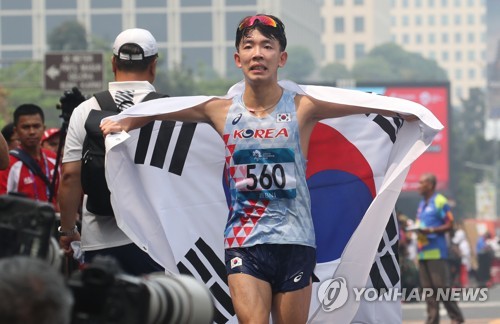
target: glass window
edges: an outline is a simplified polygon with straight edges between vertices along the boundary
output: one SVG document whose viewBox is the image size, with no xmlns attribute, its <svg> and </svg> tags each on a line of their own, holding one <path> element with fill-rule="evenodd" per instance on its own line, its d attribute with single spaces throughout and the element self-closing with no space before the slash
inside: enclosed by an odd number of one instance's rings
<svg viewBox="0 0 500 324">
<path fill-rule="evenodd" d="M 395 16 L 391 16 L 391 26 L 395 27 L 397 24 L 397 20 Z"/>
<path fill-rule="evenodd" d="M 344 22 L 344 18 L 342 17 L 335 17 L 334 20 L 334 32 L 339 33 L 343 33 L 345 30 Z"/>
<path fill-rule="evenodd" d="M 447 51 L 443 51 L 441 54 L 442 59 L 443 61 L 447 61 L 449 59 L 449 55 Z"/>
<path fill-rule="evenodd" d="M 208 6 L 208 7 L 212 5 L 212 1 L 210 0 L 184 0 L 180 1 L 181 6 L 185 7 L 192 6 L 204 6 L 204 7 Z"/>
<path fill-rule="evenodd" d="M 462 52 L 460 51 L 456 51 L 455 54 L 455 60 L 458 62 L 462 61 Z"/>
<path fill-rule="evenodd" d="M 121 8 L 122 6 L 122 1 L 120 0 L 108 0 L 104 1 L 100 0 L 91 0 L 91 8 Z"/>
<path fill-rule="evenodd" d="M 460 7 L 462 5 L 462 1 L 460 0 L 455 0 L 454 3 L 455 8 L 456 7 Z"/>
<path fill-rule="evenodd" d="M 436 53 L 434 51 L 430 51 L 432 52 L 429 52 L 429 58 L 435 60 L 436 56 Z"/>
<path fill-rule="evenodd" d="M 455 36 L 455 42 L 457 43 L 461 43 L 462 37 L 463 36 L 459 33 L 456 33 Z"/>
<path fill-rule="evenodd" d="M 363 44 L 355 44 L 355 58 L 358 59 L 362 58 L 365 54 L 365 45 Z"/>
<path fill-rule="evenodd" d="M 364 5 L 364 0 L 354 0 L 354 5 Z"/>
<path fill-rule="evenodd" d="M 182 68 L 191 69 L 195 74 L 200 68 L 207 67 L 212 68 L 212 47 L 198 47 L 196 48 L 183 48 L 182 53 Z"/>
<path fill-rule="evenodd" d="M 402 3 L 402 7 L 404 8 L 408 8 L 409 5 L 408 0 L 403 0 Z"/>
<path fill-rule="evenodd" d="M 76 16 L 72 15 L 47 15 L 46 18 L 46 28 L 47 36 L 51 34 L 55 28 L 59 27 L 64 23 L 70 21 L 75 21 L 77 20 Z"/>
<path fill-rule="evenodd" d="M 441 0 L 441 6 L 446 7 L 448 4 L 448 0 Z"/>
<path fill-rule="evenodd" d="M 343 6 L 344 4 L 344 0 L 335 0 L 334 3 L 335 6 Z"/>
<path fill-rule="evenodd" d="M 441 23 L 443 26 L 447 26 L 448 24 L 448 16 L 446 15 L 442 15 L 441 18 Z"/>
<path fill-rule="evenodd" d="M 226 40 L 230 40 L 234 43 L 235 36 L 236 32 L 236 30 L 240 22 L 244 17 L 253 15 L 256 13 L 254 12 L 248 11 L 250 12 L 230 12 L 226 13 Z"/>
<path fill-rule="evenodd" d="M 435 34 L 429 34 L 428 37 L 428 41 L 430 44 L 434 44 L 435 42 Z"/>
<path fill-rule="evenodd" d="M 455 79 L 460 80 L 462 79 L 462 70 L 458 69 L 456 69 L 455 72 Z"/>
<path fill-rule="evenodd" d="M 468 52 L 468 60 L 473 61 L 477 60 L 476 59 L 475 51 L 472 51 L 472 50 Z"/>
<path fill-rule="evenodd" d="M 474 25 L 475 23 L 475 16 L 472 14 L 468 14 L 467 19 L 468 24 L 470 25 Z"/>
<path fill-rule="evenodd" d="M 415 7 L 419 8 L 422 7 L 422 0 L 415 0 Z"/>
<path fill-rule="evenodd" d="M 403 15 L 405 16 L 402 16 L 402 25 L 404 26 L 408 26 L 409 24 L 409 17 L 407 15 Z"/>
<path fill-rule="evenodd" d="M 357 32 L 364 32 L 364 17 L 355 17 L 354 20 L 354 31 Z"/>
<path fill-rule="evenodd" d="M 408 34 L 403 34 L 402 39 L 403 43 L 405 44 L 409 44 L 410 42 L 410 38 Z"/>
<path fill-rule="evenodd" d="M 456 97 L 461 98 L 462 98 L 462 91 L 461 87 L 458 87 L 458 85 L 455 89 L 455 91 Z"/>
<path fill-rule="evenodd" d="M 13 45 L 26 44 L 32 44 L 33 40 L 32 35 L 32 16 L 5 16 L 0 20 L 1 30 L 1 38 L 3 44 Z"/>
<path fill-rule="evenodd" d="M 167 35 L 167 17 L 165 13 L 157 14 L 136 14 L 136 23 L 138 28 L 143 28 L 149 30 L 153 35 L 158 42 L 168 42 Z"/>
<path fill-rule="evenodd" d="M 46 5 L 46 9 L 68 9 L 75 8 L 76 10 L 76 0 L 45 0 Z"/>
<path fill-rule="evenodd" d="M 431 8 L 435 6 L 435 0 L 428 0 L 428 6 Z"/>
<path fill-rule="evenodd" d="M 415 36 L 415 40 L 416 44 L 421 44 L 422 42 L 422 35 L 420 34 L 416 34 Z"/>
<path fill-rule="evenodd" d="M 468 34 L 468 42 L 470 43 L 474 43 L 475 41 L 475 34 L 471 32 L 471 33 Z"/>
<path fill-rule="evenodd" d="M 442 36 L 441 38 L 441 42 L 445 44 L 448 43 L 449 37 L 447 33 L 444 33 L 440 36 Z"/>
<path fill-rule="evenodd" d="M 476 77 L 476 70 L 474 69 L 469 69 L 468 74 L 468 78 L 471 79 L 475 79 Z"/>
<path fill-rule="evenodd" d="M 97 36 L 106 41 L 110 42 L 110 47 L 118 34 L 123 30 L 122 25 L 122 18 L 121 14 L 109 14 L 101 15 L 95 14 L 91 16 L 91 22 L 92 34 Z"/>
<path fill-rule="evenodd" d="M 430 26 L 434 26 L 435 24 L 435 16 L 433 15 L 429 15 L 428 18 L 428 23 Z"/>
<path fill-rule="evenodd" d="M 242 75 L 241 70 L 237 67 L 236 66 L 234 62 L 233 57 L 235 50 L 234 46 L 230 47 L 227 47 L 226 54 L 226 67 L 227 71 L 226 74 L 226 78 L 236 80 L 240 80 L 242 79 Z"/>
<path fill-rule="evenodd" d="M 32 53 L 31 51 L 2 51 L 1 54 L 2 55 L 1 59 L 7 61 L 11 60 L 16 61 L 20 60 L 21 59 L 31 59 L 33 58 Z"/>
<path fill-rule="evenodd" d="M 5 10 L 12 9 L 31 9 L 31 0 L 3 0 L 1 1 L 0 2 L 0 8 Z"/>
<path fill-rule="evenodd" d="M 335 44 L 334 48 L 335 56 L 335 60 L 337 61 L 341 61 L 345 59 L 345 45 L 343 44 Z"/>
<path fill-rule="evenodd" d="M 455 15 L 454 19 L 455 23 L 455 25 L 460 25 L 461 23 L 461 16 L 459 15 Z"/>
<path fill-rule="evenodd" d="M 418 15 L 416 16 L 415 17 L 415 25 L 417 26 L 421 26 L 422 24 L 422 16 Z"/>
<path fill-rule="evenodd" d="M 473 7 L 474 5 L 474 0 L 468 0 L 468 5 L 469 7 Z"/>
<path fill-rule="evenodd" d="M 160 7 L 166 7 L 167 5 L 167 1 L 165 0 L 139 0 L 141 1 L 136 1 L 135 4 L 137 8 Z"/>
<path fill-rule="evenodd" d="M 212 41 L 212 17 L 210 13 L 183 13 L 181 17 L 181 37 L 182 41 Z M 235 28 L 233 31 L 233 40 L 234 38 Z"/>
<path fill-rule="evenodd" d="M 257 4 L 257 0 L 226 0 L 226 5 L 229 6 L 230 6 L 255 5 Z"/>
</svg>

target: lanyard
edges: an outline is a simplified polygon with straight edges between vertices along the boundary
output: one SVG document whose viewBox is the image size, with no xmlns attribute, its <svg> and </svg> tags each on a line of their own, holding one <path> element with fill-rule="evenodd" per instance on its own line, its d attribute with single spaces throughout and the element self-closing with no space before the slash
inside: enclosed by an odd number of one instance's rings
<svg viewBox="0 0 500 324">
<path fill-rule="evenodd" d="M 30 169 L 28 169 L 29 171 L 30 176 L 33 182 L 34 192 L 35 196 L 35 200 L 39 201 L 40 199 L 38 192 L 37 184 L 35 175 L 34 175 Z M 48 180 L 49 178 L 50 180 L 50 172 L 48 164 L 48 160 L 46 154 L 42 152 L 41 152 L 45 169 L 45 174 Z M 49 188 L 48 186 L 44 184 L 45 185 L 46 193 L 46 198 L 48 201 L 50 194 Z"/>
</svg>

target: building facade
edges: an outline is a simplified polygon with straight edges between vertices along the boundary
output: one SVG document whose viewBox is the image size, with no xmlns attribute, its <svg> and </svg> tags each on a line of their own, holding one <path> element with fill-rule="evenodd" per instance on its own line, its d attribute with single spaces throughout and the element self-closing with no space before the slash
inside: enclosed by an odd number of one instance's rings
<svg viewBox="0 0 500 324">
<path fill-rule="evenodd" d="M 374 47 L 387 42 L 395 42 L 408 51 L 419 53 L 425 57 L 434 60 L 447 71 L 452 87 L 452 102 L 456 105 L 460 104 L 460 98 L 467 98 L 470 87 L 486 88 L 486 53 L 487 49 L 486 30 L 486 0 L 0 0 L 0 62 L 23 59 L 42 60 L 48 49 L 47 36 L 65 21 L 76 20 L 85 27 L 89 38 L 97 38 L 111 44 L 115 36 L 124 28 L 139 27 L 151 30 L 159 44 L 161 58 L 167 69 L 179 66 L 195 70 L 204 66 L 212 69 L 221 76 L 234 76 L 240 74 L 233 62 L 235 28 L 242 17 L 258 13 L 272 13 L 282 18 L 286 25 L 290 46 L 306 46 L 320 65 L 336 62 L 342 63 L 350 68 Z"/>
</svg>

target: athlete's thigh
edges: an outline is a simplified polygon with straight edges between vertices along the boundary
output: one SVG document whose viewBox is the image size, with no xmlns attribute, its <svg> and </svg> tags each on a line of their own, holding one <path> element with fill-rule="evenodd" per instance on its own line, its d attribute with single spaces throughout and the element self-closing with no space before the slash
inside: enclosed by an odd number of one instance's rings
<svg viewBox="0 0 500 324">
<path fill-rule="evenodd" d="M 285 292 L 275 293 L 273 297 L 272 312 L 273 324 L 306 324 L 308 316 L 312 290 L 312 282 L 309 285 L 299 290 Z"/>
<path fill-rule="evenodd" d="M 237 273 L 228 275 L 228 283 L 233 304 L 239 323 L 268 323 L 271 311 L 272 295 L 271 287 L 269 283 L 260 279 L 254 277 L 250 275 L 241 273 Z"/>
</svg>

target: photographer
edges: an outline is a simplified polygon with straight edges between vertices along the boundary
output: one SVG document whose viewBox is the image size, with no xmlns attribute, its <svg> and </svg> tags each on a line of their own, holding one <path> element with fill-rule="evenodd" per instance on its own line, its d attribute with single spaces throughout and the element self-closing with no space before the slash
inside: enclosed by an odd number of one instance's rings
<svg viewBox="0 0 500 324">
<path fill-rule="evenodd" d="M 73 301 L 72 295 L 69 289 L 66 285 L 63 277 L 58 271 L 42 260 L 25 256 L 14 256 L 9 258 L 0 259 L 0 324 L 69 324 L 70 320 Z"/>
</svg>

